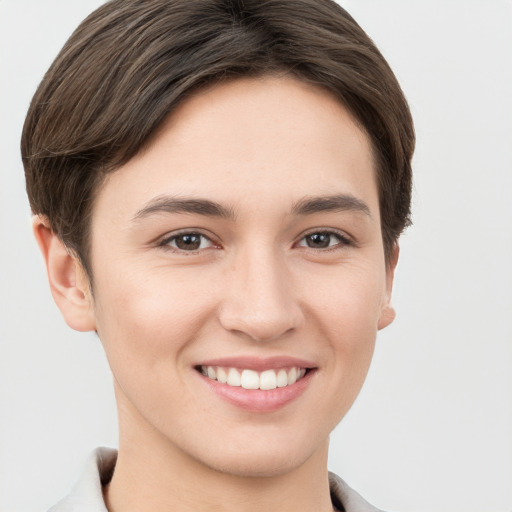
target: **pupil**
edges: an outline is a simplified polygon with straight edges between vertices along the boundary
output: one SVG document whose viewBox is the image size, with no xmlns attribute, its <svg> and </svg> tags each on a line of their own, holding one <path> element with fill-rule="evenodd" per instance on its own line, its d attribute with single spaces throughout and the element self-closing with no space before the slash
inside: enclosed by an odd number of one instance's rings
<svg viewBox="0 0 512 512">
<path fill-rule="evenodd" d="M 178 248 L 186 250 L 197 250 L 200 246 L 201 238 L 200 240 L 200 235 L 194 234 L 185 234 L 187 235 L 182 235 L 176 238 L 176 244 Z"/>
<path fill-rule="evenodd" d="M 324 248 L 329 247 L 330 241 L 330 235 L 325 233 L 316 233 L 308 236 L 307 246 L 311 247 L 320 248 Z"/>
</svg>

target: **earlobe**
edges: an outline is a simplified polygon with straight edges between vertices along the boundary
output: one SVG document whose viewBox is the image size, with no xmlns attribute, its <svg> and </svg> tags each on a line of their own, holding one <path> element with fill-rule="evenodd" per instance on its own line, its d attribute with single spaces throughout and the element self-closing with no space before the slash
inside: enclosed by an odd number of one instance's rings
<svg viewBox="0 0 512 512">
<path fill-rule="evenodd" d="M 91 331 L 96 329 L 92 300 L 86 275 L 77 257 L 71 254 L 64 244 L 50 227 L 46 218 L 42 216 L 33 216 L 33 231 L 36 239 L 45 261 L 50 287 L 52 295 L 66 322 L 70 327 L 78 331 Z"/>
<path fill-rule="evenodd" d="M 381 315 L 378 322 L 378 331 L 386 327 L 391 324 L 394 320 L 396 316 L 396 312 L 391 304 L 386 304 L 382 310 Z"/>
<path fill-rule="evenodd" d="M 395 244 L 389 262 L 387 262 L 386 273 L 386 291 L 385 300 L 381 310 L 381 314 L 378 323 L 378 330 L 385 328 L 393 322 L 396 316 L 395 310 L 391 304 L 391 300 L 395 269 L 398 261 L 399 253 L 399 248 L 398 244 Z"/>
</svg>

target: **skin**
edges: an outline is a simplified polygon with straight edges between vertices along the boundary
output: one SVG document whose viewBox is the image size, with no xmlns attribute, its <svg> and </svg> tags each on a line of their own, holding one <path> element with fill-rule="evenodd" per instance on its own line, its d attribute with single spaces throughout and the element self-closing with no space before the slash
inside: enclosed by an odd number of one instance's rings
<svg viewBox="0 0 512 512">
<path fill-rule="evenodd" d="M 113 479 L 104 495 L 110 511 L 194 511 L 210 510 L 332 511 L 327 480 L 328 435 L 349 409 L 363 384 L 372 356 L 377 332 L 394 320 L 390 299 L 398 248 L 387 265 L 384 259 L 375 169 L 369 139 L 343 106 L 325 90 L 283 76 L 231 81 L 198 94 L 180 105 L 142 152 L 109 177 L 96 196 L 92 220 L 91 264 L 94 276 L 93 291 L 77 260 L 69 254 L 43 218 L 35 218 L 34 231 L 46 259 L 52 293 L 68 324 L 76 330 L 97 330 L 113 372 L 120 427 L 119 457 Z M 282 355 L 312 360 L 316 370 L 303 394 L 277 411 L 260 413 L 241 410 L 210 391 L 194 367 L 203 360 L 237 355 L 263 357 Z M 221 205 L 232 217 L 165 211 L 154 204 L 163 198 L 208 200 Z M 293 207 L 306 199 L 335 195 L 357 200 L 341 209 L 297 213 Z M 178 248 L 183 239 L 169 238 L 184 231 L 205 235 L 196 251 Z M 308 235 L 327 232 L 328 248 L 322 248 Z"/>
</svg>

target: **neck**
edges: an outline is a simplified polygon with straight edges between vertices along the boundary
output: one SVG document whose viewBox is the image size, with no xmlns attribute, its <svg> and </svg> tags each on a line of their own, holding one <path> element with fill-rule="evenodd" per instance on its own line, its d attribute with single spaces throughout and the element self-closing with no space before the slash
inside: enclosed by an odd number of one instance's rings
<svg viewBox="0 0 512 512">
<path fill-rule="evenodd" d="M 208 466 L 190 456 L 149 425 L 139 415 L 137 423 L 131 414 L 128 422 L 126 417 L 127 411 L 119 410 L 120 432 L 119 454 L 112 480 L 104 492 L 106 505 L 110 512 L 170 512 L 203 512 L 222 511 L 253 512 L 264 510 L 268 512 L 296 512 L 305 511 L 332 512 L 332 507 L 329 490 L 327 466 L 328 439 L 302 464 L 287 471 L 267 476 L 249 476 L 222 472 Z"/>
</svg>

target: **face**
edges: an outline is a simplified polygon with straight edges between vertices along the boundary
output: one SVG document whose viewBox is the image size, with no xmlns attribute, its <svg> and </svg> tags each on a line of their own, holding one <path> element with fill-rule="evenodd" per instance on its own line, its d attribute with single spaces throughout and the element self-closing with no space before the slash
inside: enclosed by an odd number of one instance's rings
<svg viewBox="0 0 512 512">
<path fill-rule="evenodd" d="M 361 388 L 371 360 L 377 331 L 392 320 L 389 298 L 393 269 L 385 266 L 375 172 L 369 140 L 341 104 L 324 91 L 287 77 L 237 80 L 203 92 L 188 100 L 172 115 L 146 149 L 109 177 L 98 193 L 93 213 L 91 261 L 94 278 L 94 295 L 91 301 L 94 320 L 114 375 L 121 418 L 121 432 L 138 441 L 157 436 L 162 445 L 211 468 L 239 475 L 274 475 L 295 468 L 326 446 L 329 433 L 346 413 Z"/>
</svg>

